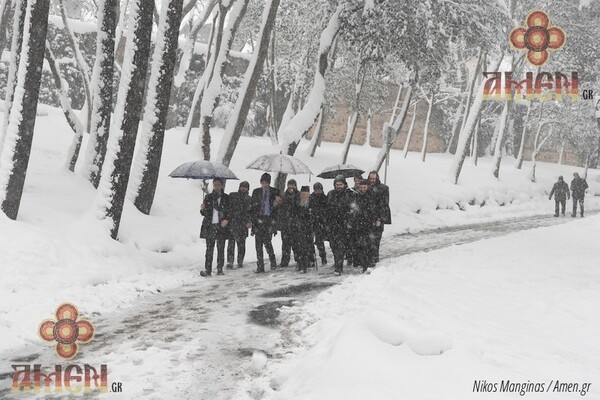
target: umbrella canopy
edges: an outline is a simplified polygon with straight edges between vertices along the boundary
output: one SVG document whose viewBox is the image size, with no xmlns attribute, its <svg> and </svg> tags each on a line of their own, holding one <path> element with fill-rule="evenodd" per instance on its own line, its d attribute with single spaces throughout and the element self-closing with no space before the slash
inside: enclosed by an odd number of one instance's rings
<svg viewBox="0 0 600 400">
<path fill-rule="evenodd" d="M 176 178 L 199 179 L 212 179 L 216 178 L 229 179 L 238 179 L 230 169 L 221 163 L 201 160 L 199 161 L 188 162 L 181 165 L 168 175 L 171 177 Z"/>
<path fill-rule="evenodd" d="M 348 178 L 363 174 L 365 171 L 358 168 L 351 164 L 340 164 L 332 166 L 326 168 L 317 176 L 321 178 L 328 179 L 335 179 L 336 176 L 341 175 L 345 178 Z"/>
<path fill-rule="evenodd" d="M 309 168 L 300 160 L 291 156 L 282 154 L 269 154 L 261 156 L 249 164 L 248 164 L 246 168 L 251 169 L 255 169 L 270 172 L 278 172 L 288 174 L 312 174 Z"/>
</svg>

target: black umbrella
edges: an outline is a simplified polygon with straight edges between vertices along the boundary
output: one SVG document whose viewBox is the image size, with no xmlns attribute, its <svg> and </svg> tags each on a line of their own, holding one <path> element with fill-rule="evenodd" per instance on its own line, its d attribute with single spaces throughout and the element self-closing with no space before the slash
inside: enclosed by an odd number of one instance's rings
<svg viewBox="0 0 600 400">
<path fill-rule="evenodd" d="M 199 179 L 212 179 L 216 178 L 229 179 L 238 179 L 230 169 L 221 163 L 201 160 L 203 161 L 188 162 L 181 165 L 168 175 L 171 177 L 176 178 Z"/>
<path fill-rule="evenodd" d="M 326 168 L 317 176 L 321 178 L 328 179 L 335 179 L 336 176 L 341 175 L 345 178 L 353 177 L 358 175 L 362 175 L 365 171 L 362 170 L 350 164 L 340 164 L 332 166 Z"/>
</svg>

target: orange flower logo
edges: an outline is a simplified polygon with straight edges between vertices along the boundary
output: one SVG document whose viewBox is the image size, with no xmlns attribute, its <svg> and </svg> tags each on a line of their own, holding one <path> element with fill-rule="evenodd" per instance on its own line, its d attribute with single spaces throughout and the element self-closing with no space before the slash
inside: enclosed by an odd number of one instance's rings
<svg viewBox="0 0 600 400">
<path fill-rule="evenodd" d="M 526 19 L 527 28 L 523 27 L 518 27 L 512 30 L 509 36 L 509 40 L 513 47 L 520 50 L 528 49 L 527 58 L 530 64 L 537 67 L 547 63 L 549 56 L 549 50 L 558 50 L 565 44 L 566 38 L 566 34 L 560 27 L 554 26 L 550 27 L 550 19 L 546 12 L 540 11 L 532 11 Z"/>
<path fill-rule="evenodd" d="M 68 303 L 63 303 L 57 309 L 55 314 L 56 320 L 50 319 L 44 320 L 39 327 L 39 334 L 44 341 L 51 342 L 56 341 L 56 352 L 59 357 L 66 359 L 71 359 L 77 354 L 78 348 L 78 343 L 87 343 L 92 340 L 94 333 L 94 328 L 90 321 L 77 318 L 79 314 L 75 305 Z"/>
</svg>

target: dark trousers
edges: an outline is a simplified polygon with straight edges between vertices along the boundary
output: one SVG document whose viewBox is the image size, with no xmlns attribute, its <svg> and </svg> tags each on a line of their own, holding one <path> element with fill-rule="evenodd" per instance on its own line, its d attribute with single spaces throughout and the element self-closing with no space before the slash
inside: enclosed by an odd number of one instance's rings
<svg viewBox="0 0 600 400">
<path fill-rule="evenodd" d="M 555 216 L 559 216 L 559 206 L 563 206 L 561 207 L 562 211 L 562 215 L 564 216 L 565 215 L 566 201 L 565 199 L 559 200 L 555 199 Z"/>
<path fill-rule="evenodd" d="M 212 266 L 215 243 L 217 244 L 217 267 L 218 271 L 222 271 L 224 264 L 225 238 L 224 234 L 221 228 L 218 224 L 213 224 L 210 228 L 210 232 L 206 240 L 205 267 L 206 272 L 211 275 L 212 271 Z"/>
<path fill-rule="evenodd" d="M 334 268 L 336 272 L 343 272 L 343 264 L 346 252 L 347 243 L 346 242 L 346 232 L 341 231 L 337 233 L 332 233 L 330 240 L 330 245 L 333 253 L 334 259 Z"/>
<path fill-rule="evenodd" d="M 243 263 L 245 255 L 246 245 L 246 237 L 241 237 L 237 238 L 231 238 L 228 240 L 227 251 L 227 265 L 233 265 L 234 261 L 234 256 L 236 244 L 238 249 L 237 254 L 237 261 L 238 265 L 244 264 Z"/>
<path fill-rule="evenodd" d="M 276 268 L 276 259 L 273 248 L 271 240 L 272 236 L 270 225 L 270 221 L 266 219 L 261 222 L 260 221 L 256 223 L 254 228 L 255 240 L 255 245 L 257 257 L 257 271 L 264 271 L 264 265 L 263 246 L 267 251 L 269 257 L 271 268 Z"/>
<path fill-rule="evenodd" d="M 354 266 L 358 267 L 362 267 L 363 271 L 370 267 L 374 266 L 373 257 L 374 259 L 373 252 L 374 246 L 370 238 L 370 235 L 368 231 L 362 232 L 356 232 L 353 237 L 355 238 Z"/>
<path fill-rule="evenodd" d="M 355 231 L 352 230 L 347 232 L 347 245 L 345 257 L 347 262 L 348 266 L 355 264 L 355 266 L 357 261 L 356 258 L 356 250 L 357 235 Z"/>
<path fill-rule="evenodd" d="M 381 239 L 382 237 L 383 229 L 375 227 L 370 233 L 371 253 L 372 261 L 373 265 L 379 262 L 379 252 Z"/>
<path fill-rule="evenodd" d="M 580 214 L 583 218 L 584 212 L 584 198 L 577 198 L 573 197 L 573 207 L 572 216 L 576 216 L 577 212 L 577 205 L 579 202 L 580 210 Z"/>
<path fill-rule="evenodd" d="M 289 265 L 292 249 L 294 253 L 294 258 L 297 262 L 297 241 L 295 237 L 296 233 L 289 229 L 285 229 L 281 231 L 282 249 L 281 266 L 285 267 Z"/>
<path fill-rule="evenodd" d="M 326 253 L 325 249 L 324 238 L 322 234 L 318 232 L 315 232 L 314 244 L 316 245 L 318 252 L 322 262 L 325 263 L 326 261 Z M 313 257 L 311 261 L 316 261 L 316 258 L 314 252 L 314 247 L 313 250 Z"/>
</svg>

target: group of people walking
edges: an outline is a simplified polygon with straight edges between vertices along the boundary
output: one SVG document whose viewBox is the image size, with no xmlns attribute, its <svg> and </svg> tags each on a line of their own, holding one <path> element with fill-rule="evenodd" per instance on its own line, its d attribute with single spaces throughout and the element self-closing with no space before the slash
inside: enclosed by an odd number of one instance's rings
<svg viewBox="0 0 600 400">
<path fill-rule="evenodd" d="M 257 273 L 265 272 L 263 248 L 267 252 L 271 269 L 289 266 L 293 254 L 299 272 L 306 273 L 308 268 L 317 264 L 317 251 L 322 265 L 328 264 L 324 241 L 329 242 L 334 258 L 334 274 L 342 274 L 344 264 L 362 268 L 363 273 L 379 261 L 379 247 L 385 224 L 391 224 L 391 214 L 389 204 L 389 188 L 380 182 L 378 172 L 372 171 L 366 179 L 356 175 L 353 188 L 349 188 L 345 178 L 339 174 L 334 180 L 334 188 L 326 195 L 321 183 L 314 183 L 312 194 L 309 186 L 302 186 L 299 191 L 295 180 L 289 180 L 285 192 L 281 195 L 278 189 L 270 186 L 271 176 L 265 172 L 260 179 L 260 186 L 249 193 L 249 182 L 240 182 L 238 191 L 227 194 L 223 193 L 223 180 L 217 178 L 213 180 L 213 191 L 206 196 L 201 206 L 201 213 L 204 217 L 200 237 L 206 239 L 205 271 L 200 272 L 202 276 L 211 276 L 215 243 L 217 248 L 217 275 L 224 275 L 223 268 L 232 269 L 236 260 L 238 269 L 244 266 L 246 240 L 249 232 L 254 236 L 257 259 Z M 281 261 L 278 266 L 271 239 L 278 231 L 281 235 L 282 245 Z M 227 259 L 225 265 L 225 246 L 227 240 Z"/>
<path fill-rule="evenodd" d="M 570 186 L 564 181 L 562 176 L 558 176 L 558 181 L 554 184 L 549 196 L 550 200 L 554 195 L 555 203 L 555 217 L 559 217 L 559 211 L 561 211 L 562 216 L 565 216 L 566 200 L 572 197 L 573 201 L 573 205 L 571 217 L 576 217 L 578 205 L 579 203 L 580 216 L 584 217 L 584 203 L 585 191 L 588 187 L 586 180 L 580 177 L 578 173 L 573 173 L 573 179 Z M 573 193 L 571 197 L 570 191 Z"/>
</svg>

